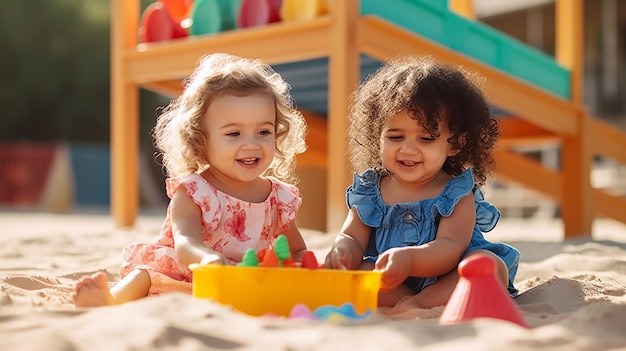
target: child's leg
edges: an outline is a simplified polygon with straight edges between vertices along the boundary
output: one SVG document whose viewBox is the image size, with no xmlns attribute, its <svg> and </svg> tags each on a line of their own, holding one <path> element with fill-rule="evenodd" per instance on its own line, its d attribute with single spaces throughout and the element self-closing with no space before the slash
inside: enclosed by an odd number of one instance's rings
<svg viewBox="0 0 626 351">
<path fill-rule="evenodd" d="M 422 291 L 402 301 L 391 309 L 387 314 L 394 314 L 417 308 L 422 309 L 428 309 L 446 304 L 454 289 L 458 281 L 458 274 L 456 269 L 448 273 L 438 277 L 436 282 L 423 289 Z"/>
<path fill-rule="evenodd" d="M 458 269 L 453 269 L 452 271 L 437 278 L 435 283 L 425 288 L 419 293 L 403 301 L 387 313 L 389 314 L 400 313 L 414 308 L 429 309 L 433 307 L 446 305 L 459 280 Z M 464 259 L 478 253 L 485 255 L 493 259 L 496 267 L 496 274 L 505 289 L 508 285 L 508 270 L 505 263 L 497 256 L 491 252 L 486 250 L 477 250 L 468 254 Z"/>
<path fill-rule="evenodd" d="M 378 293 L 378 307 L 394 307 L 399 302 L 408 298 L 415 294 L 414 290 L 405 284 L 401 284 L 400 286 L 391 291 Z"/>
<path fill-rule="evenodd" d="M 149 274 L 145 270 L 137 269 L 132 271 L 121 280 L 116 285 L 109 289 L 106 276 L 102 271 L 89 276 L 81 278 L 77 283 L 73 295 L 73 299 L 76 306 L 83 307 L 90 307 L 120 304 L 147 296 L 151 283 Z"/>
</svg>

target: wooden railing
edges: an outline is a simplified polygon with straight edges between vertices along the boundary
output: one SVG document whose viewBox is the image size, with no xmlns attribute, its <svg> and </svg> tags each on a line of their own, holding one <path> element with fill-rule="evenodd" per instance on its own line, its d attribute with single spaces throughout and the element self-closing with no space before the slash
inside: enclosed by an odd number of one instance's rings
<svg viewBox="0 0 626 351">
<path fill-rule="evenodd" d="M 173 96 L 181 91 L 180 81 L 191 73 L 198 58 L 206 53 L 220 51 L 248 57 L 259 57 L 271 65 L 328 56 L 328 115 L 321 119 L 305 112 L 310 127 L 309 153 L 300 156 L 299 162 L 325 166 L 327 175 L 326 198 L 326 231 L 339 230 L 345 215 L 345 189 L 351 180 L 351 173 L 344 151 L 346 147 L 345 134 L 349 96 L 359 81 L 359 57 L 365 54 L 382 61 L 401 54 L 429 54 L 442 61 L 480 71 L 486 77 L 488 84 L 487 96 L 490 103 L 508 111 L 514 118 L 502 121 L 504 135 L 495 154 L 499 173 L 506 178 L 538 191 L 555 200 L 561 206 L 566 238 L 591 235 L 592 220 L 597 216 L 607 216 L 626 223 L 626 200 L 591 187 L 590 177 L 593 156 L 601 155 L 626 165 L 626 134 L 614 127 L 591 117 L 582 103 L 582 0 L 556 0 L 557 44 L 557 61 L 571 72 L 571 99 L 565 99 L 522 81 L 496 69 L 374 16 L 359 16 L 359 1 L 330 1 L 330 14 L 310 21 L 277 23 L 270 26 L 160 43 L 138 44 L 136 38 L 139 15 L 139 0 L 112 0 L 111 96 L 112 184 L 112 212 L 119 227 L 133 225 L 137 214 L 138 202 L 138 186 L 127 179 L 137 179 L 138 131 L 138 88 L 142 87 Z M 559 170 L 547 169 L 537 162 L 515 152 L 513 146 L 523 143 L 539 143 L 548 141 L 560 144 L 561 161 Z"/>
</svg>

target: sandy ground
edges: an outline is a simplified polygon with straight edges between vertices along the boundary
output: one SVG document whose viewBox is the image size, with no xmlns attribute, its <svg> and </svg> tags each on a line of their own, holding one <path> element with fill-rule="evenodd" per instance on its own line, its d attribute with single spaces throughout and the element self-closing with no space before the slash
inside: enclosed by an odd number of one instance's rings
<svg viewBox="0 0 626 351">
<path fill-rule="evenodd" d="M 65 215 L 3 211 L 0 216 L 3 231 L 0 248 L 0 349 L 5 350 L 172 350 L 230 349 L 235 350 L 398 350 L 409 349 L 432 350 L 626 350 L 626 226 L 609 220 L 596 220 L 593 239 L 563 240 L 560 220 L 535 220 L 503 219 L 496 229 L 486 236 L 493 241 L 503 241 L 517 247 L 523 255 L 516 283 L 522 294 L 514 300 L 528 328 L 499 319 L 481 318 L 451 326 L 441 326 L 438 322 L 444 307 L 411 311 L 392 319 L 378 312 L 365 319 L 344 321 L 280 319 L 248 316 L 229 307 L 183 294 L 170 294 L 113 307 L 77 309 L 71 303 L 70 292 L 75 280 L 84 275 L 104 269 L 112 282 L 116 280 L 123 246 L 135 241 L 150 241 L 159 230 L 163 216 L 151 214 L 140 215 L 134 228 L 116 228 L 107 214 L 88 213 Z M 319 257 L 323 257 L 334 235 L 304 229 L 304 234 L 309 246 Z"/>
</svg>

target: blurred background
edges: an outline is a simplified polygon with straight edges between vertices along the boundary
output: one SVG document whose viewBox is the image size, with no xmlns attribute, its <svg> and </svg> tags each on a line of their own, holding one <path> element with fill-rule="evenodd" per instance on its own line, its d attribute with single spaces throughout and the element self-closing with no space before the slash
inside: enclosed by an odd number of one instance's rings
<svg viewBox="0 0 626 351">
<path fill-rule="evenodd" d="M 40 210 L 63 213 L 80 210 L 109 211 L 110 199 L 109 108 L 110 0 L 3 0 L 0 15 L 0 104 L 2 111 L 0 122 L 0 210 Z M 584 100 L 592 115 L 608 121 L 622 128 L 626 127 L 626 0 L 585 0 L 585 77 Z M 474 0 L 477 19 L 550 55 L 554 55 L 554 0 Z M 163 213 L 168 200 L 165 195 L 162 170 L 154 159 L 154 150 L 150 134 L 160 107 L 169 103 L 169 98 L 142 89 L 140 98 L 141 184 L 141 210 Z M 502 211 L 505 216 L 529 217 L 536 216 L 556 217 L 558 211 L 552 202 L 529 190 L 496 182 L 490 185 L 489 197 Z M 612 188 L 617 193 L 626 194 L 626 172 L 623 167 L 608 160 L 598 159 L 592 177 L 593 186 Z M 556 162 L 558 150 L 545 147 L 528 151 L 546 163 Z M 141 0 L 141 6 L 144 10 L 154 0 Z"/>
<path fill-rule="evenodd" d="M 0 14 L 0 104 L 2 111 L 0 122 L 0 209 L 41 209 L 57 212 L 80 210 L 109 211 L 109 170 L 110 108 L 109 104 L 110 20 L 110 0 L 8 0 L 3 2 Z M 153 149 L 150 134 L 159 107 L 167 104 L 169 99 L 146 90 L 141 90 L 140 106 L 141 128 L 142 170 L 147 171 L 156 179 L 160 178 L 161 169 L 153 160 Z M 164 190 L 144 192 L 143 206 L 159 208 L 166 201 Z M 142 1 L 143 9 L 154 1 Z"/>
</svg>

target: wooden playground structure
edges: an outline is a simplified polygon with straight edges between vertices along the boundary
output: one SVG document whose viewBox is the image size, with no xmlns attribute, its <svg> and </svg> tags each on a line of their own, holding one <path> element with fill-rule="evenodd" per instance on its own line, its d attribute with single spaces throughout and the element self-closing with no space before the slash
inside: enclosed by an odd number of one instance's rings
<svg viewBox="0 0 626 351">
<path fill-rule="evenodd" d="M 626 134 L 607 123 L 592 117 L 583 104 L 583 0 L 555 0 L 556 42 L 555 61 L 569 72 L 569 89 L 567 97 L 557 95 L 474 58 L 443 45 L 376 15 L 360 13 L 360 1 L 329 1 L 329 13 L 306 21 L 285 21 L 263 26 L 155 43 L 138 43 L 137 32 L 140 14 L 139 0 L 112 0 L 111 66 L 111 213 L 118 226 L 132 226 L 138 214 L 139 202 L 138 170 L 139 140 L 139 87 L 176 97 L 181 91 L 181 81 L 191 73 L 199 57 L 211 52 L 226 52 L 244 57 L 259 58 L 271 66 L 320 58 L 328 58 L 327 95 L 328 101 L 326 115 L 303 110 L 310 128 L 309 150 L 298 159 L 298 165 L 314 164 L 323 166 L 326 172 L 325 207 L 325 229 L 332 232 L 339 229 L 346 215 L 345 190 L 353 177 L 345 152 L 347 100 L 361 79 L 361 56 L 366 55 L 381 61 L 402 54 L 431 55 L 442 61 L 480 71 L 485 77 L 489 87 L 487 94 L 489 102 L 511 115 L 501 119 L 502 137 L 495 155 L 498 175 L 507 180 L 537 191 L 553 200 L 559 207 L 564 226 L 564 238 L 572 238 L 591 235 L 593 219 L 600 216 L 626 223 L 626 199 L 592 187 L 590 177 L 594 157 L 601 156 L 626 165 Z M 540 145 L 547 142 L 560 144 L 560 166 L 558 170 L 547 169 L 535 160 L 516 152 L 514 148 L 519 145 Z M 473 18 L 471 0 L 449 0 L 449 10 L 468 18 Z"/>
</svg>

